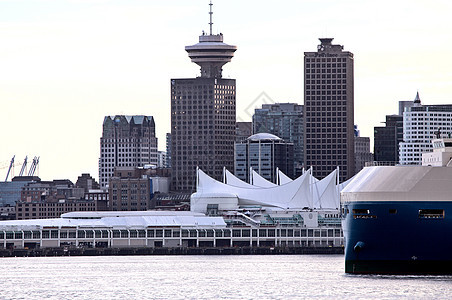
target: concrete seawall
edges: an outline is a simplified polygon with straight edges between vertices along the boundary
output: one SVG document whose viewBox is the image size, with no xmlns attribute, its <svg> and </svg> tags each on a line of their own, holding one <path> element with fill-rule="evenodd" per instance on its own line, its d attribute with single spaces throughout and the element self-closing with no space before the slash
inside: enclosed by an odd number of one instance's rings
<svg viewBox="0 0 452 300">
<path fill-rule="evenodd" d="M 217 248 L 202 247 L 192 248 L 142 248 L 50 248 L 28 249 L 0 249 L 0 257 L 38 257 L 61 256 L 104 256 L 127 255 L 281 255 L 304 254 L 344 254 L 344 248 L 342 247 L 278 247 L 239 247 Z"/>
</svg>

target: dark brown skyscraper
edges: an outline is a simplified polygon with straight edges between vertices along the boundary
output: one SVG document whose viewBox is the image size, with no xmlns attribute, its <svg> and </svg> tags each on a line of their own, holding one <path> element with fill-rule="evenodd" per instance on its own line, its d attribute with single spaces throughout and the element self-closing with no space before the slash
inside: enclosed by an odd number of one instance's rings
<svg viewBox="0 0 452 300">
<path fill-rule="evenodd" d="M 332 44 L 332 38 L 321 38 L 317 52 L 304 52 L 304 71 L 305 137 L 305 164 L 307 168 L 313 167 L 314 177 L 323 178 L 339 165 L 340 171 L 340 181 L 346 180 L 354 175 L 354 88 L 353 53 L 343 50 L 343 46 Z"/>
<path fill-rule="evenodd" d="M 222 66 L 231 60 L 237 47 L 223 43 L 223 34 L 212 35 L 212 20 L 210 20 L 210 34 L 203 33 L 199 38 L 199 43 L 185 48 L 193 62 L 201 66 L 201 77 L 186 79 L 171 79 L 171 125 L 172 151 L 171 155 L 172 165 L 172 190 L 188 192 L 194 191 L 196 182 L 196 170 L 197 166 L 214 178 L 221 179 L 223 167 L 233 170 L 236 115 L 236 88 L 235 79 L 222 79 Z"/>
</svg>

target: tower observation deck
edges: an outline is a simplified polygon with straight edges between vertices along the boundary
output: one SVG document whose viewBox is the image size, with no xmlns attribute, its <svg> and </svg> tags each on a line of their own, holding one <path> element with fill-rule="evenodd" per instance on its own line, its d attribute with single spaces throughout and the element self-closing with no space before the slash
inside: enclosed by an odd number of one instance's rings
<svg viewBox="0 0 452 300">
<path fill-rule="evenodd" d="M 212 34 L 212 3 L 210 3 L 210 34 L 203 33 L 199 38 L 199 43 L 190 46 L 186 46 L 185 49 L 187 51 L 191 61 L 197 64 L 201 67 L 201 77 L 212 78 L 222 78 L 222 66 L 227 63 L 230 62 L 237 48 L 237 46 L 229 45 L 223 42 L 223 35 L 222 33 L 215 35 Z"/>
<path fill-rule="evenodd" d="M 234 163 L 234 149 L 236 118 L 236 79 L 222 78 L 222 66 L 231 61 L 237 47 L 223 43 L 223 34 L 212 35 L 212 9 L 210 9 L 210 34 L 204 32 L 199 38 L 199 44 L 184 47 L 192 61 L 201 67 L 201 75 L 194 78 L 171 79 L 171 143 L 172 151 L 171 156 L 172 174 L 171 188 L 175 191 L 191 193 L 196 191 L 197 174 L 196 167 L 207 170 L 208 175 L 218 180 L 222 179 L 224 167 L 233 169 Z"/>
</svg>

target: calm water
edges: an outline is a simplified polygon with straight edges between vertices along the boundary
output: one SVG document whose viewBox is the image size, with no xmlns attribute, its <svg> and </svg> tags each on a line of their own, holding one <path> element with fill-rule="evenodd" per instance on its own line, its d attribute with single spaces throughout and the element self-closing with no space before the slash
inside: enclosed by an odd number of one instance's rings
<svg viewBox="0 0 452 300">
<path fill-rule="evenodd" d="M 325 299 L 342 298 L 369 298 L 390 299 L 395 298 L 452 299 L 452 276 L 354 276 L 343 274 L 343 255 L 292 255 L 290 256 L 125 256 L 103 257 L 53 257 L 31 258 L 0 258 L 1 268 L 0 299 L 187 299 L 282 299 L 317 298 Z"/>
</svg>

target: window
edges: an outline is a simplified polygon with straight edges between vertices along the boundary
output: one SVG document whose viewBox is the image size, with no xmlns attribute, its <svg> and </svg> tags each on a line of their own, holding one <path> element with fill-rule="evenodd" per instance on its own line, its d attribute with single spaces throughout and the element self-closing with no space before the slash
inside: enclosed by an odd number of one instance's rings
<svg viewBox="0 0 452 300">
<path fill-rule="evenodd" d="M 43 239 L 47 239 L 50 238 L 50 232 L 49 230 L 46 230 L 42 231 L 42 237 Z"/>
<path fill-rule="evenodd" d="M 445 213 L 443 209 L 420 209 L 419 212 L 419 218 L 424 219 L 444 219 L 445 215 Z"/>
</svg>

